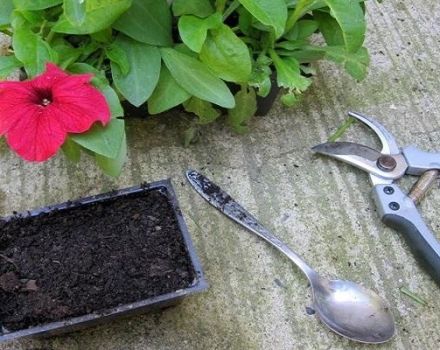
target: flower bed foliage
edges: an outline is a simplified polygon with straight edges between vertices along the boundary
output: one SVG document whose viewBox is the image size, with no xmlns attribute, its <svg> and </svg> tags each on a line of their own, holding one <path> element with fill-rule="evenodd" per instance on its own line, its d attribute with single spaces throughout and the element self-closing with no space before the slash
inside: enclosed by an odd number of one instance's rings
<svg viewBox="0 0 440 350">
<path fill-rule="evenodd" d="M 125 128 L 121 101 L 125 100 L 135 106 L 147 105 L 149 114 L 157 114 L 180 105 L 197 116 L 191 128 L 186 131 L 188 143 L 195 134 L 198 125 L 210 123 L 221 115 L 219 107 L 226 111 L 225 121 L 236 132 L 245 132 L 249 120 L 256 111 L 256 96 L 266 96 L 271 88 L 271 75 L 275 73 L 277 85 L 283 89 L 281 100 L 287 106 L 292 106 L 310 85 L 313 69 L 308 64 L 321 59 L 329 59 L 343 66 L 350 75 L 359 80 L 364 79 L 369 61 L 368 52 L 363 46 L 366 27 L 363 0 L 90 0 L 0 0 L 0 30 L 13 38 L 9 55 L 0 57 L 0 78 L 5 78 L 15 69 L 22 68 L 29 79 L 42 76 L 49 61 L 70 74 L 93 74 L 91 82 L 105 97 L 111 112 L 111 119 L 101 124 L 96 122 L 90 129 L 65 127 L 56 142 L 70 159 L 79 161 L 81 150 L 95 156 L 100 167 L 109 175 L 119 175 L 126 156 Z M 5 135 L 10 146 L 20 154 L 10 135 L 13 127 L 6 122 L 11 111 L 19 118 L 25 109 L 22 104 L 17 107 L 11 102 L 4 103 L 7 85 L 0 85 L 0 135 Z M 72 111 L 81 107 L 85 103 L 82 99 L 58 111 L 60 120 L 72 121 Z M 41 124 L 47 127 L 48 123 L 30 122 L 25 125 L 17 122 L 29 134 Z M 101 115 L 93 115 L 87 110 L 87 120 L 103 120 Z M 28 143 L 52 143 L 41 138 Z M 37 112 L 26 117 L 29 121 L 40 116 Z M 231 83 L 237 86 L 235 94 L 230 91 Z M 324 40 L 313 40 L 320 33 Z M 42 132 L 50 139 L 54 133 Z M 19 148 L 27 147 L 23 139 Z M 30 160 L 43 161 L 44 156 Z M 46 159 L 55 153 L 48 152 Z"/>
</svg>

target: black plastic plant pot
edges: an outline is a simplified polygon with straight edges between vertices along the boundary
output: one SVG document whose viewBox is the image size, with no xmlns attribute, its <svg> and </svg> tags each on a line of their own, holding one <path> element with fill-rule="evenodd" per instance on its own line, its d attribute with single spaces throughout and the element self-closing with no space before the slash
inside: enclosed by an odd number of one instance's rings
<svg viewBox="0 0 440 350">
<path fill-rule="evenodd" d="M 116 319 L 174 305 L 188 295 L 205 290 L 208 286 L 204 276 L 170 181 L 166 180 L 111 192 L 21 213 L 0 220 L 0 342 L 26 337 L 53 336 L 104 323 Z"/>
<path fill-rule="evenodd" d="M 257 108 L 254 116 L 265 116 L 269 113 L 275 102 L 281 89 L 277 84 L 276 74 L 272 73 L 270 77 L 271 83 L 271 87 L 268 95 L 264 97 L 257 95 L 256 100 L 257 104 Z M 228 85 L 231 91 L 234 95 L 240 90 L 240 86 L 233 83 L 229 83 Z"/>
<path fill-rule="evenodd" d="M 272 82 L 272 86 L 268 95 L 264 97 L 258 96 L 257 97 L 257 109 L 255 115 L 256 116 L 265 116 L 268 114 L 276 100 L 279 93 L 281 89 L 277 86 L 276 78 L 272 74 L 271 78 Z"/>
</svg>

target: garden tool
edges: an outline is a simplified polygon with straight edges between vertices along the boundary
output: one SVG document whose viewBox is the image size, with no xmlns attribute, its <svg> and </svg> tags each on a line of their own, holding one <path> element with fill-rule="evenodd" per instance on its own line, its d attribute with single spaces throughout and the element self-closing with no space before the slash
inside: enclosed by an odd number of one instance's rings
<svg viewBox="0 0 440 350">
<path fill-rule="evenodd" d="M 399 147 L 394 137 L 386 128 L 373 118 L 354 112 L 349 112 L 349 115 L 361 121 L 375 132 L 382 144 L 382 150 L 378 151 L 369 147 L 360 144 L 348 142 L 330 142 L 321 144 L 311 148 L 314 152 L 330 156 L 352 165 L 369 173 L 370 180 L 373 186 L 372 194 L 382 221 L 388 226 L 400 232 L 406 240 L 414 256 L 430 274 L 436 283 L 440 285 L 440 244 L 433 233 L 425 223 L 416 206 L 439 176 L 440 164 L 440 153 L 422 151 L 413 146 Z M 406 175 L 421 176 L 410 192 L 406 195 L 395 182 Z"/>
<path fill-rule="evenodd" d="M 307 277 L 311 285 L 313 301 L 313 309 L 324 324 L 336 333 L 353 340 L 365 343 L 382 343 L 391 339 L 395 332 L 395 325 L 392 313 L 384 300 L 374 292 L 353 281 L 337 279 L 329 279 L 318 274 L 306 261 L 266 228 L 262 224 L 227 193 L 205 176 L 194 170 L 188 170 L 186 174 L 188 180 L 195 190 L 208 202 L 226 216 L 266 241 L 281 252 L 295 264 Z"/>
</svg>

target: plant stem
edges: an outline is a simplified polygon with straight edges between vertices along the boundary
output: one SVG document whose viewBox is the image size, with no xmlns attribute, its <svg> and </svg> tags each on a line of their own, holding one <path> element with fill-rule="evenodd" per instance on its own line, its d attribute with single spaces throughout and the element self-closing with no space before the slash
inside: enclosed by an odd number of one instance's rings
<svg viewBox="0 0 440 350">
<path fill-rule="evenodd" d="M 286 33 L 290 31 L 293 27 L 299 18 L 305 14 L 306 11 L 307 13 L 307 5 L 305 4 L 301 5 L 303 6 L 298 6 L 298 3 L 294 10 L 291 13 L 287 20 L 285 30 Z"/>
<path fill-rule="evenodd" d="M 263 50 L 268 49 L 273 49 L 275 46 L 275 41 L 276 41 L 274 32 L 273 31 L 269 32 L 263 32 L 260 38 L 260 45 L 259 45 Z"/>
<path fill-rule="evenodd" d="M 220 13 L 223 13 L 224 10 L 226 5 L 227 0 L 216 0 L 216 11 Z"/>
<path fill-rule="evenodd" d="M 237 0 L 233 0 L 231 4 L 229 6 L 224 12 L 223 17 L 223 21 L 225 21 L 240 5 L 239 1 Z"/>
<path fill-rule="evenodd" d="M 276 63 L 280 62 L 281 59 L 280 58 L 273 48 L 270 48 L 267 50 L 273 62 Z"/>
<path fill-rule="evenodd" d="M 42 35 L 46 25 L 46 24 L 49 22 L 45 19 L 42 24 L 41 26 L 38 34 L 41 35 Z"/>
<path fill-rule="evenodd" d="M 298 18 L 296 18 L 295 14 L 296 10 L 295 12 L 294 10 L 287 20 L 285 29 L 285 33 L 289 32 L 292 29 L 296 22 Z"/>
<path fill-rule="evenodd" d="M 46 42 L 49 43 L 50 43 L 53 38 L 55 34 L 55 33 L 51 28 L 47 36 L 46 37 Z"/>
<path fill-rule="evenodd" d="M 333 135 L 330 136 L 327 141 L 330 142 L 334 142 L 338 139 L 347 131 L 350 126 L 356 122 L 356 119 L 352 117 L 350 117 L 340 125 Z"/>
<path fill-rule="evenodd" d="M 97 67 L 95 67 L 99 70 L 101 70 L 102 65 L 105 57 L 105 51 L 106 50 L 102 49 L 99 57 L 97 63 Z"/>
<path fill-rule="evenodd" d="M 404 294 L 412 299 L 416 302 L 424 306 L 427 306 L 428 304 L 427 302 L 420 297 L 416 295 L 406 288 L 404 287 L 402 287 L 398 290 Z"/>
</svg>

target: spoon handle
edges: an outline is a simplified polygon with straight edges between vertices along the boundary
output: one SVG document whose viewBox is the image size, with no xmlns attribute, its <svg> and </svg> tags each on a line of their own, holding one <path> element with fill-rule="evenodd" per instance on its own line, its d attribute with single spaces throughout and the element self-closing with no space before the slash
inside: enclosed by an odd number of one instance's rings
<svg viewBox="0 0 440 350">
<path fill-rule="evenodd" d="M 193 170 L 188 170 L 186 176 L 190 183 L 199 194 L 212 205 L 225 215 L 246 228 L 272 245 L 284 254 L 300 268 L 308 278 L 310 282 L 317 273 L 297 254 L 293 251 L 283 242 L 269 231 L 253 216 L 239 204 L 228 194 L 217 185 L 204 176 Z"/>
</svg>

